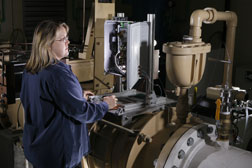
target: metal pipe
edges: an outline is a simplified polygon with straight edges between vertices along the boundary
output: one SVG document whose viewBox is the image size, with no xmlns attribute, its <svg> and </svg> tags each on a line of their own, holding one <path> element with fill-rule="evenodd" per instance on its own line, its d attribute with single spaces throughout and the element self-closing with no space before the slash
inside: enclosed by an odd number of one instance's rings
<svg viewBox="0 0 252 168">
<path fill-rule="evenodd" d="M 187 123 L 186 122 L 186 120 L 188 113 L 188 89 L 186 88 L 182 88 L 181 86 L 180 91 L 180 93 L 178 99 L 178 103 L 177 101 L 176 107 L 177 121 L 176 121 L 178 125 L 183 124 Z"/>
<path fill-rule="evenodd" d="M 226 45 L 225 60 L 227 61 L 231 61 L 231 64 L 224 64 L 224 72 L 223 85 L 229 85 L 227 86 L 232 87 L 232 76 L 233 62 L 234 52 L 235 36 L 235 31 L 236 27 L 232 26 L 227 26 L 226 39 Z"/>
<path fill-rule="evenodd" d="M 154 47 L 155 31 L 155 14 L 148 14 L 147 16 L 147 20 L 150 24 L 149 31 L 149 46 L 150 44 L 149 49 L 149 77 L 150 77 L 148 90 L 147 93 L 152 94 L 153 88 L 154 87 L 153 84 L 153 61 L 154 63 L 153 58 Z"/>
<path fill-rule="evenodd" d="M 152 142 L 152 138 L 148 136 L 143 133 L 139 133 L 139 131 L 132 130 L 119 125 L 103 119 L 101 121 L 113 127 L 128 133 L 131 134 L 136 135 L 134 136 L 138 136 L 138 139 L 139 143 L 142 142 L 148 142 L 146 143 Z"/>
<path fill-rule="evenodd" d="M 200 37 L 201 37 L 202 31 L 201 32 L 202 22 L 209 19 L 209 13 L 207 11 L 203 10 L 196 10 L 191 14 L 190 23 L 190 28 L 189 35 L 193 37 L 192 42 L 200 42 L 202 41 Z"/>
<path fill-rule="evenodd" d="M 83 26 L 82 24 L 83 27 L 82 40 L 83 47 L 85 44 L 85 0 L 83 0 Z"/>
<path fill-rule="evenodd" d="M 225 60 L 227 61 L 231 61 L 232 63 L 230 64 L 225 64 L 224 67 L 224 72 L 223 85 L 227 84 L 230 88 L 232 84 L 232 72 L 233 61 L 234 51 L 235 37 L 235 33 L 237 25 L 237 15 L 233 12 L 229 11 L 223 12 L 217 12 L 216 9 L 212 8 L 207 8 L 203 10 L 195 10 L 192 14 L 190 20 L 190 31 L 189 33 L 193 38 L 192 42 L 201 42 L 201 30 L 202 22 L 206 23 L 207 24 L 212 24 L 219 20 L 220 21 L 226 21 L 227 28 L 226 37 L 226 45 Z"/>
<path fill-rule="evenodd" d="M 111 122 L 104 119 L 101 120 L 101 121 L 116 128 L 131 134 L 137 135 L 137 133 L 133 130 L 126 128 L 117 124 Z"/>
</svg>

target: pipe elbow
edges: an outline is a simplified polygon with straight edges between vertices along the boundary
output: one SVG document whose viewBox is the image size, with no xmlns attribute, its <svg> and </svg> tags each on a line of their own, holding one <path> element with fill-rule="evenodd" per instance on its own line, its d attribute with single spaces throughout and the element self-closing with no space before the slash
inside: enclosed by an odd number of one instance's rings
<svg viewBox="0 0 252 168">
<path fill-rule="evenodd" d="M 191 14 L 190 21 L 190 26 L 196 27 L 200 27 L 202 26 L 202 22 L 207 19 L 209 18 L 209 13 L 207 11 L 203 10 L 196 10 Z"/>
<path fill-rule="evenodd" d="M 231 11 L 228 11 L 226 12 L 230 14 L 230 17 L 227 21 L 227 26 L 234 27 L 238 26 L 237 25 L 238 19 L 236 13 Z"/>
</svg>

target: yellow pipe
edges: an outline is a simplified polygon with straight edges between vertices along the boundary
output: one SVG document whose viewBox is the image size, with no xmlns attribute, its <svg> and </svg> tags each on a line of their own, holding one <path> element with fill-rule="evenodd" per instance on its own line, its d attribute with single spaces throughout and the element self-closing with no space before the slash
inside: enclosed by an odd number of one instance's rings
<svg viewBox="0 0 252 168">
<path fill-rule="evenodd" d="M 190 28 L 189 35 L 193 37 L 192 43 L 193 42 L 200 42 L 202 41 L 200 37 L 201 37 L 202 31 L 201 32 L 202 22 L 203 22 L 207 20 L 208 20 L 212 19 L 208 17 L 212 16 L 205 10 L 196 10 L 191 14 L 190 23 Z"/>
<path fill-rule="evenodd" d="M 177 119 L 176 123 L 179 125 L 181 124 L 185 124 L 186 123 L 186 119 L 188 115 L 188 89 L 186 88 L 181 87 L 180 89 L 180 93 L 178 99 L 178 101 L 176 105 L 176 109 Z"/>
<path fill-rule="evenodd" d="M 235 33 L 237 25 L 237 15 L 233 12 L 229 11 L 223 12 L 219 12 L 215 10 L 217 9 L 211 8 L 207 8 L 203 10 L 195 10 L 192 14 L 190 20 L 190 30 L 189 35 L 193 37 L 192 43 L 193 42 L 201 42 L 201 32 L 202 22 L 206 23 L 207 24 L 212 24 L 219 20 L 220 21 L 226 21 L 227 28 L 226 35 L 226 45 L 225 60 L 232 62 L 229 64 L 225 64 L 224 67 L 224 72 L 223 85 L 227 84 L 230 88 L 232 85 L 232 71 L 233 61 L 234 51 L 235 37 Z"/>
</svg>

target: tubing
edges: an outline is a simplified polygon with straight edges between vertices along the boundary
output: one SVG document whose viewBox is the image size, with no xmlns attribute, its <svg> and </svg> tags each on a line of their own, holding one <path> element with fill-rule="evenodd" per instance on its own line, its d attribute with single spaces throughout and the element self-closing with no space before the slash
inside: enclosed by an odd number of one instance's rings
<svg viewBox="0 0 252 168">
<path fill-rule="evenodd" d="M 203 10 L 195 10 L 192 14 L 190 20 L 190 28 L 189 35 L 193 37 L 192 43 L 193 42 L 200 42 L 202 41 L 201 36 L 202 31 L 201 30 L 202 22 L 206 23 L 207 24 L 212 24 L 219 20 L 220 21 L 226 21 L 227 28 L 226 35 L 226 45 L 225 60 L 227 61 L 231 61 L 231 64 L 225 64 L 224 67 L 224 72 L 223 85 L 227 84 L 230 88 L 232 85 L 232 71 L 233 61 L 234 51 L 235 37 L 235 33 L 237 25 L 237 15 L 233 12 L 229 11 L 223 12 L 219 12 L 215 10 L 217 9 L 211 8 L 206 8 Z"/>
</svg>

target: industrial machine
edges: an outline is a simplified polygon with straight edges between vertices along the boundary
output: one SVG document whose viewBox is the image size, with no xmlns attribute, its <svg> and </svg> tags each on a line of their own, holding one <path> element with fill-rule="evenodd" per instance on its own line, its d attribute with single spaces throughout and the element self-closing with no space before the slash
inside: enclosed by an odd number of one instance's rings
<svg viewBox="0 0 252 168">
<path fill-rule="evenodd" d="M 167 78 L 177 87 L 179 98 L 176 100 L 157 94 L 156 90 L 165 93 L 162 88 L 154 83 L 154 79 L 158 78 L 159 51 L 155 49 L 155 15 L 149 13 L 146 21 L 140 22 L 130 21 L 121 13 L 114 17 L 115 0 L 105 1 L 95 0 L 91 13 L 84 45 L 83 52 L 78 52 L 79 59 L 65 61 L 72 66 L 73 71 L 81 82 L 93 80 L 93 90 L 100 95 L 90 97 L 89 102 L 100 102 L 103 96 L 113 94 L 118 98 L 118 106 L 108 112 L 102 120 L 90 126 L 91 153 L 88 157 L 89 168 L 136 168 L 140 167 L 171 168 L 188 168 L 239 167 L 250 168 L 252 163 L 252 153 L 243 149 L 252 150 L 252 134 L 247 129 L 252 127 L 251 122 L 252 101 L 245 97 L 246 91 L 237 91 L 232 85 L 232 72 L 235 32 L 238 18 L 234 12 L 219 12 L 212 8 L 194 11 L 191 16 L 189 36 L 184 36 L 182 42 L 171 42 L 163 44 L 163 51 L 166 55 L 166 64 Z M 223 82 L 219 87 L 208 88 L 207 95 L 217 101 L 213 111 L 214 118 L 210 118 L 203 113 L 189 114 L 188 95 L 188 90 L 202 79 L 207 59 L 207 53 L 211 52 L 211 44 L 201 41 L 202 24 L 212 24 L 218 21 L 225 21 L 227 25 L 226 53 L 224 73 Z M 24 65 L 17 61 L 4 62 L 4 52 L 2 56 L 1 97 L 1 116 L 5 115 L 7 108 L 12 123 L 16 123 L 16 129 L 23 125 L 23 111 L 20 101 L 16 98 L 19 88 L 13 88 L 13 82 L 17 82 L 20 76 Z M 14 132 L 1 132 L 1 136 L 8 134 L 10 138 L 2 138 L 3 141 L 15 143 L 14 149 L 4 148 L 4 151 L 17 151 L 21 148 L 19 144 L 21 137 L 21 132 L 15 130 Z M 14 86 L 20 86 L 19 82 Z M 1 119 L 1 124 L 5 121 Z"/>
<path fill-rule="evenodd" d="M 104 119 L 93 125 L 90 130 L 91 146 L 91 152 L 89 158 L 90 167 L 125 167 L 129 168 L 136 167 L 176 168 L 215 167 L 251 167 L 252 161 L 252 153 L 235 147 L 238 136 L 234 136 L 238 126 L 234 124 L 241 118 L 245 118 L 245 123 L 248 123 L 250 113 L 252 109 L 250 100 L 238 99 L 234 94 L 231 82 L 235 31 L 237 23 L 237 15 L 233 12 L 219 12 L 212 8 L 205 8 L 207 9 L 194 11 L 191 16 L 189 36 L 184 37 L 182 42 L 171 42 L 163 45 L 163 50 L 166 54 L 166 65 L 167 75 L 170 81 L 179 88 L 179 96 L 177 101 L 176 108 L 173 108 L 174 102 L 168 98 L 156 95 L 153 86 L 153 66 L 154 35 L 155 15 L 148 15 L 147 22 L 137 22 L 127 21 L 122 18 L 118 18 L 106 21 L 104 28 L 104 69 L 106 73 L 110 73 L 115 75 L 119 83 L 114 94 L 118 97 L 118 106 L 114 109 L 110 110 Z M 207 119 L 188 115 L 189 110 L 188 105 L 188 89 L 199 82 L 203 76 L 207 53 L 211 52 L 211 44 L 202 42 L 201 37 L 201 29 L 202 23 L 212 24 L 217 21 L 226 21 L 227 25 L 227 29 L 225 71 L 222 85 L 221 85 L 216 108 L 215 120 Z M 95 102 L 101 100 L 103 96 L 95 96 L 89 100 Z M 139 89 L 139 86 L 145 86 L 144 89 Z M 246 133 L 247 124 L 243 133 Z M 145 60 L 145 64 L 140 61 Z"/>
</svg>

